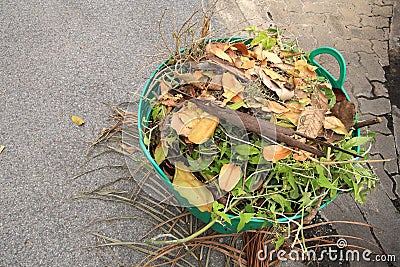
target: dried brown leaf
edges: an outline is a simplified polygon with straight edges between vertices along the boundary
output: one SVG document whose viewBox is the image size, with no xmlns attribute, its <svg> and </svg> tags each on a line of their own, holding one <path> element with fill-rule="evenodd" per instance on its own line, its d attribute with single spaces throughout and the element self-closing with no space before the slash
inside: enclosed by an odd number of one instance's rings
<svg viewBox="0 0 400 267">
<path fill-rule="evenodd" d="M 273 101 L 267 100 L 268 106 L 271 111 L 278 114 L 284 113 L 290 111 L 288 108 L 282 105 L 275 101 Z"/>
<path fill-rule="evenodd" d="M 299 60 L 295 62 L 295 68 L 298 72 L 299 70 L 299 75 L 304 78 L 310 78 L 315 79 L 316 77 L 316 73 L 315 71 L 318 67 L 310 65 L 304 60 Z"/>
<path fill-rule="evenodd" d="M 263 68 L 262 68 L 265 74 L 269 76 L 271 79 L 276 80 L 282 81 L 286 81 L 286 78 L 271 69 L 265 67 Z"/>
<path fill-rule="evenodd" d="M 248 56 L 249 52 L 246 45 L 244 43 L 240 42 L 241 43 L 236 43 L 231 46 L 231 48 L 233 47 L 238 50 L 239 50 L 241 54 L 246 56 L 247 54 Z"/>
<path fill-rule="evenodd" d="M 218 48 L 215 48 L 215 56 L 216 56 L 221 59 L 225 60 L 231 63 L 234 63 L 232 58 L 226 53 L 222 50 Z"/>
<path fill-rule="evenodd" d="M 329 101 L 326 97 L 324 93 L 320 90 L 316 90 L 312 95 L 311 102 L 313 106 L 317 108 L 322 109 L 326 112 L 329 108 Z"/>
<path fill-rule="evenodd" d="M 293 159 L 299 161 L 304 161 L 311 157 L 312 157 L 313 154 L 309 152 L 302 150 L 301 150 L 297 153 L 293 153 Z"/>
<path fill-rule="evenodd" d="M 260 68 L 256 68 L 256 66 L 254 69 L 259 76 L 262 80 L 264 84 L 265 85 L 271 90 L 275 92 L 278 96 L 280 100 L 285 101 L 291 99 L 294 95 L 294 91 L 293 91 L 286 89 L 282 84 L 282 86 L 277 82 L 272 81 L 272 79 L 266 75 L 264 71 Z"/>
<path fill-rule="evenodd" d="M 240 166 L 237 166 L 233 164 L 224 164 L 221 169 L 219 175 L 219 180 L 218 178 L 219 185 L 221 189 L 226 191 L 230 191 L 236 186 L 240 179 L 242 174 Z"/>
<path fill-rule="evenodd" d="M 271 146 L 267 146 L 263 147 L 263 156 L 265 160 L 275 162 L 281 159 L 285 159 L 286 158 L 290 155 L 292 151 L 286 148 L 279 145 L 269 145 Z"/>
<path fill-rule="evenodd" d="M 188 136 L 189 141 L 196 144 L 202 144 L 208 140 L 214 133 L 217 126 L 218 126 L 219 122 L 218 118 L 210 115 L 211 116 L 204 117 L 199 120 L 197 124 L 193 127 Z"/>
<path fill-rule="evenodd" d="M 354 124 L 355 120 L 356 111 L 355 108 L 355 104 L 346 100 L 342 100 L 344 101 L 336 102 L 335 104 L 330 111 L 332 115 L 338 118 L 344 125 L 347 131 L 349 131 Z"/>
<path fill-rule="evenodd" d="M 306 107 L 304 111 L 303 110 L 300 116 L 299 121 L 297 128 L 297 131 L 313 138 L 317 137 L 319 132 L 321 131 L 324 121 L 325 116 L 325 111 L 321 109 L 318 109 L 312 106 L 308 106 L 310 107 Z"/>
<path fill-rule="evenodd" d="M 222 75 L 215 75 L 210 82 L 207 88 L 207 89 L 212 90 L 213 90 L 217 91 L 222 90 L 223 86 L 222 88 Z"/>
<path fill-rule="evenodd" d="M 227 72 L 222 75 L 222 84 L 224 91 L 224 92 L 223 96 L 226 98 L 224 102 L 225 103 L 229 102 L 231 99 L 240 93 L 244 91 L 244 86 L 240 83 L 234 75 L 228 72 Z"/>
</svg>

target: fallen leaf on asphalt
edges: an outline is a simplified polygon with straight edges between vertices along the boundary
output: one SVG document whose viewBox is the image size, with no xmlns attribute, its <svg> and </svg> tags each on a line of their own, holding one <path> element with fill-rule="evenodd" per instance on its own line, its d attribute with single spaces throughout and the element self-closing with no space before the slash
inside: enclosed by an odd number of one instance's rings
<svg viewBox="0 0 400 267">
<path fill-rule="evenodd" d="M 327 117 L 326 116 L 323 125 L 325 129 L 330 129 L 336 133 L 339 134 L 347 135 L 348 133 L 343 123 L 338 118 L 331 116 Z"/>
<path fill-rule="evenodd" d="M 81 118 L 77 116 L 72 116 L 71 118 L 72 122 L 79 126 L 83 125 L 84 124 L 84 120 Z"/>
<path fill-rule="evenodd" d="M 198 180 L 196 178 L 191 172 L 185 171 L 179 168 L 176 168 L 174 178 L 172 183 L 176 191 L 184 198 L 188 200 L 189 204 L 198 207 L 199 210 L 203 212 L 210 211 L 212 206 L 211 203 L 215 200 L 212 194 L 204 184 Z"/>
<path fill-rule="evenodd" d="M 233 63 L 233 61 L 231 57 L 226 53 L 222 50 L 218 48 L 216 48 L 215 51 L 215 56 L 217 56 L 217 57 L 227 61 Z"/>
<path fill-rule="evenodd" d="M 269 145 L 271 146 L 267 146 L 263 147 L 263 156 L 265 160 L 275 162 L 281 159 L 285 159 L 286 158 L 290 155 L 292 151 L 286 148 L 279 145 Z"/>
<path fill-rule="evenodd" d="M 0 146 L 0 153 L 2 153 L 5 148 L 5 146 Z"/>
<path fill-rule="evenodd" d="M 226 191 L 230 191 L 236 186 L 239 181 L 241 177 L 241 170 L 240 166 L 237 166 L 233 164 L 224 164 L 221 169 L 219 175 L 218 182 L 219 180 L 219 185 L 221 189 Z"/>
<path fill-rule="evenodd" d="M 255 62 L 254 60 L 250 60 L 250 59 L 246 57 L 242 57 L 241 60 L 242 64 L 241 64 L 240 68 L 245 69 L 250 69 L 254 67 L 255 66 Z"/>
<path fill-rule="evenodd" d="M 214 116 L 206 116 L 208 117 L 201 118 L 194 126 L 191 130 L 188 136 L 189 141 L 195 144 L 202 144 L 206 142 L 214 133 L 217 126 L 218 126 L 219 122 L 218 118 Z"/>
</svg>

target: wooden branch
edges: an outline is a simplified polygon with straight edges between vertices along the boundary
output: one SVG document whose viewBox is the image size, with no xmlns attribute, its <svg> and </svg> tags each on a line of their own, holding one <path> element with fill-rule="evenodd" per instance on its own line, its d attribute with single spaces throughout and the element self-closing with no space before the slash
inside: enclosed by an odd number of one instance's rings
<svg viewBox="0 0 400 267">
<path fill-rule="evenodd" d="M 382 122 L 382 119 L 378 117 L 375 117 L 375 118 L 367 120 L 357 123 L 352 127 L 355 129 L 357 129 L 368 126 L 380 123 Z"/>
<path fill-rule="evenodd" d="M 220 107 L 211 103 L 212 102 L 196 99 L 188 100 L 204 111 L 221 119 L 235 126 L 246 129 L 251 132 L 270 138 L 279 142 L 282 142 L 290 146 L 298 148 L 316 155 L 320 157 L 324 157 L 326 156 L 324 152 L 313 147 L 303 143 L 287 135 L 276 127 L 276 125 L 265 120 L 260 119 L 246 113 L 240 112 L 225 108 Z"/>
</svg>

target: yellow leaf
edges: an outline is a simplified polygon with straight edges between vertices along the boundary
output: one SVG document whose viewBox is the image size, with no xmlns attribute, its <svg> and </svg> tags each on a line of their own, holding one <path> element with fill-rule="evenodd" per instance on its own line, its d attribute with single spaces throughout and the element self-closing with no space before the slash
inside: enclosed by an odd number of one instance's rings
<svg viewBox="0 0 400 267">
<path fill-rule="evenodd" d="M 255 65 L 255 61 L 253 60 L 251 60 L 247 57 L 241 57 L 242 65 L 241 63 L 241 68 L 246 69 L 250 69 L 254 67 Z"/>
<path fill-rule="evenodd" d="M 175 167 L 175 173 L 174 177 L 173 182 L 174 189 L 184 198 L 188 200 L 189 204 L 197 207 L 201 212 L 211 211 L 212 205 L 214 198 L 212 194 L 203 183 L 196 179 L 196 177 L 191 173 Z"/>
<path fill-rule="evenodd" d="M 215 54 L 216 57 L 217 55 L 217 57 L 227 61 L 233 63 L 233 61 L 231 57 L 229 55 L 219 48 L 215 48 L 214 50 Z"/>
<path fill-rule="evenodd" d="M 292 151 L 286 148 L 279 145 L 269 145 L 271 146 L 267 146 L 263 147 L 263 155 L 265 160 L 275 162 L 281 159 L 285 159 L 286 158 L 290 155 Z"/>
<path fill-rule="evenodd" d="M 272 52 L 267 51 L 263 51 L 264 58 L 267 58 L 267 60 L 275 64 L 279 64 L 283 63 L 280 57 L 276 54 Z"/>
<path fill-rule="evenodd" d="M 5 146 L 0 146 L 0 153 L 2 153 L 5 148 Z"/>
<path fill-rule="evenodd" d="M 222 85 L 224 89 L 224 94 L 222 95 L 226 98 L 224 102 L 225 104 L 231 100 L 234 97 L 240 93 L 244 91 L 244 86 L 240 83 L 234 75 L 228 72 L 227 72 L 223 74 L 222 79 Z"/>
<path fill-rule="evenodd" d="M 81 118 L 77 116 L 72 116 L 71 118 L 72 122 L 79 126 L 83 125 L 84 124 L 84 120 Z"/>
<path fill-rule="evenodd" d="M 226 191 L 230 191 L 236 186 L 239 181 L 241 177 L 241 170 L 240 166 L 237 166 L 233 164 L 224 164 L 221 169 L 219 175 L 219 185 L 221 189 Z"/>
<path fill-rule="evenodd" d="M 163 146 L 161 141 L 156 148 L 154 154 L 154 158 L 157 164 L 160 165 L 166 158 L 166 154 Z"/>
<path fill-rule="evenodd" d="M 266 75 L 267 74 L 271 79 L 275 80 L 286 81 L 286 78 L 285 78 L 281 75 L 271 69 L 267 68 L 262 68 Z"/>
<path fill-rule="evenodd" d="M 219 121 L 217 117 L 213 116 L 209 116 L 207 117 L 201 118 L 197 124 L 193 127 L 188 136 L 189 141 L 194 143 L 197 144 L 201 144 L 205 142 L 213 135 L 215 130 L 219 123 Z"/>
<path fill-rule="evenodd" d="M 299 121 L 300 115 L 301 113 L 290 110 L 290 111 L 279 115 L 279 118 L 286 119 L 290 121 L 290 122 L 296 126 L 297 126 Z"/>
<path fill-rule="evenodd" d="M 290 111 L 288 108 L 278 103 L 278 102 L 267 100 L 268 106 L 271 111 L 278 114 L 283 113 Z"/>
<path fill-rule="evenodd" d="M 325 117 L 324 123 L 323 125 L 325 129 L 330 129 L 336 133 L 339 134 L 347 135 L 348 133 L 343 123 L 338 118 L 331 116 L 329 117 Z"/>
<path fill-rule="evenodd" d="M 305 77 L 307 77 L 315 79 L 316 77 L 316 73 L 315 71 L 318 67 L 313 66 L 309 64 L 304 60 L 299 60 L 295 62 L 295 69 L 299 71 L 300 76 Z"/>
</svg>

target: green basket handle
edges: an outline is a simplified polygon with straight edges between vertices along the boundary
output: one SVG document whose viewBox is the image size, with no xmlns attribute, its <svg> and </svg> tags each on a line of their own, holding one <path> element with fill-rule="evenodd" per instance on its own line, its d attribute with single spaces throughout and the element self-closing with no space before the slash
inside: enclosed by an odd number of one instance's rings
<svg viewBox="0 0 400 267">
<path fill-rule="evenodd" d="M 319 68 L 316 71 L 318 75 L 326 77 L 330 82 L 333 88 L 339 88 L 343 90 L 343 86 L 345 81 L 346 75 L 346 64 L 344 59 L 341 53 L 337 50 L 331 47 L 321 47 L 314 50 L 310 53 L 310 62 Z M 338 61 L 340 68 L 340 74 L 339 79 L 337 79 L 329 72 L 317 62 L 316 63 L 315 57 L 321 54 L 327 54 L 331 55 Z"/>
</svg>

